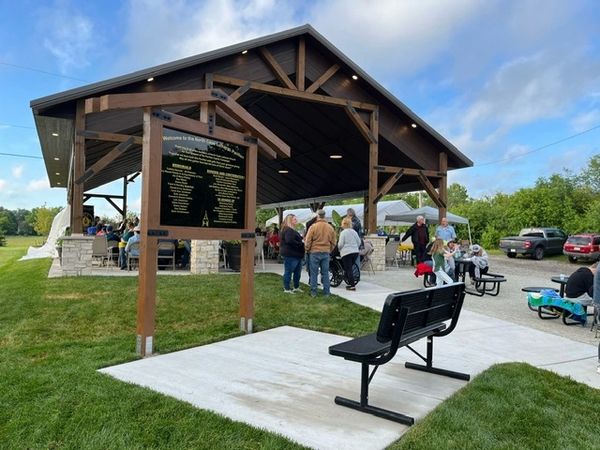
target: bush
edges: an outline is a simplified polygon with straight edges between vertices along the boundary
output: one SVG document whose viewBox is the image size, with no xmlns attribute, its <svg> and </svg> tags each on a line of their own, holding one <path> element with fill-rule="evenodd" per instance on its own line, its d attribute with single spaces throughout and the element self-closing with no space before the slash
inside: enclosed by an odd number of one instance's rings
<svg viewBox="0 0 600 450">
<path fill-rule="evenodd" d="M 0 247 L 5 246 L 6 246 L 6 239 L 4 235 L 0 233 Z"/>
</svg>

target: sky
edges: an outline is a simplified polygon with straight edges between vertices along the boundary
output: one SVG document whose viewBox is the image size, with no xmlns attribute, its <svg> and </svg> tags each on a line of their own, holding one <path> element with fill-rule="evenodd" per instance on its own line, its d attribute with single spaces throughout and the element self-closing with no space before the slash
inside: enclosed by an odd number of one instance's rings
<svg viewBox="0 0 600 450">
<path fill-rule="evenodd" d="M 197 54 L 308 23 L 472 160 L 475 167 L 449 172 L 449 183 L 462 183 L 472 197 L 514 192 L 554 173 L 579 172 L 600 149 L 600 3 L 596 0 L 251 0 L 169 0 L 80 1 L 72 0 L 0 0 L 0 206 L 10 209 L 66 205 L 66 190 L 49 186 L 30 106 L 31 100 L 156 65 Z M 115 210 L 101 199 L 92 201 L 99 215 L 115 216 Z M 140 210 L 139 182 L 129 192 L 132 210 Z M 121 184 L 102 188 L 96 192 L 121 194 Z"/>
</svg>

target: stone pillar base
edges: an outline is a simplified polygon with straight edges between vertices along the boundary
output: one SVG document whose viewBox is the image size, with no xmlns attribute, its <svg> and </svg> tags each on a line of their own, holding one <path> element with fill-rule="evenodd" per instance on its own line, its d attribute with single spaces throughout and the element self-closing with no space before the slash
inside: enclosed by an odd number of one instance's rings
<svg viewBox="0 0 600 450">
<path fill-rule="evenodd" d="M 371 259 L 374 271 L 385 271 L 385 256 L 386 236 L 369 235 L 364 237 L 364 241 L 369 241 L 373 246 L 374 250 L 371 255 Z"/>
<path fill-rule="evenodd" d="M 92 248 L 95 237 L 91 236 L 76 235 L 68 236 L 62 238 L 62 248 L 61 269 L 64 276 L 71 276 L 92 275 Z"/>
<path fill-rule="evenodd" d="M 219 265 L 219 240 L 191 240 L 190 267 L 191 274 L 209 274 L 218 273 Z"/>
</svg>

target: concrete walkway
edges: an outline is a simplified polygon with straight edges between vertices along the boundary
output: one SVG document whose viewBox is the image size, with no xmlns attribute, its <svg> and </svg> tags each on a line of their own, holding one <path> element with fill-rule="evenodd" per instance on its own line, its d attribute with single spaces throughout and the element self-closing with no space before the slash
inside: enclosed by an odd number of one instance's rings
<svg viewBox="0 0 600 450">
<path fill-rule="evenodd" d="M 290 327 L 283 327 L 204 346 L 102 369 L 102 372 L 121 380 L 141 385 L 233 419 L 280 434 L 309 447 L 323 449 L 382 449 L 402 436 L 408 427 L 333 404 L 333 398 L 337 395 L 358 399 L 361 365 L 328 355 L 328 347 L 348 338 Z M 495 363 L 521 361 L 565 375 L 596 388 L 600 388 L 600 374 L 596 373 L 597 347 L 463 309 L 458 327 L 449 336 L 435 340 L 434 365 L 452 370 L 466 372 L 474 376 Z M 412 415 L 418 420 L 467 383 L 404 368 L 404 361 L 419 361 L 409 350 L 401 349 L 395 359 L 379 369 L 371 385 L 370 402 L 374 405 Z M 386 296 L 391 290 L 369 282 L 365 276 L 357 291 L 351 292 L 338 288 L 332 292 L 355 302 L 380 311 Z M 417 342 L 415 348 L 424 352 L 426 342 Z"/>
</svg>

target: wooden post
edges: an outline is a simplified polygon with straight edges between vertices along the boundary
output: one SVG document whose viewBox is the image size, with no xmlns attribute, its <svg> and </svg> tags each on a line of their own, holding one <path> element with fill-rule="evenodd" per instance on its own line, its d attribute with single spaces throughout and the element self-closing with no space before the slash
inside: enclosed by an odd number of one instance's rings
<svg viewBox="0 0 600 450">
<path fill-rule="evenodd" d="M 250 239 L 242 240 L 241 250 L 240 297 L 240 329 L 247 333 L 252 333 L 253 329 L 254 303 L 254 255 L 256 239 Z M 252 144 L 248 148 L 246 156 L 247 165 L 246 170 L 246 198 L 245 227 L 254 231 L 256 224 L 256 201 L 257 179 L 257 161 L 258 149 L 256 144 Z"/>
<path fill-rule="evenodd" d="M 160 131 L 160 127 L 151 125 L 152 119 L 151 108 L 144 108 L 142 170 L 141 226 L 141 238 L 139 264 L 139 279 L 137 309 L 137 329 L 136 352 L 143 356 L 152 356 L 154 345 L 157 265 L 157 238 L 148 235 L 148 231 L 158 226 L 160 222 L 159 215 L 159 203 L 153 200 L 160 197 L 160 168 L 162 152 L 162 137 Z"/>
<path fill-rule="evenodd" d="M 276 211 L 278 215 L 278 228 L 280 229 L 283 222 L 283 217 L 284 207 L 276 207 Z"/>
<path fill-rule="evenodd" d="M 438 220 L 441 222 L 441 219 L 447 216 L 448 195 L 447 194 L 447 153 L 441 152 L 439 155 L 439 171 L 442 175 L 439 181 L 439 198 L 442 202 L 444 206 L 438 208 L 439 214 Z"/>
<path fill-rule="evenodd" d="M 127 213 L 127 202 L 128 184 L 127 177 L 126 175 L 123 179 L 123 190 L 122 211 L 122 217 L 123 223 L 126 219 Z"/>
<path fill-rule="evenodd" d="M 369 175 L 368 198 L 368 205 L 367 209 L 368 213 L 368 221 L 365 225 L 365 233 L 376 233 L 377 227 L 377 203 L 376 199 L 378 188 L 378 172 L 374 167 L 378 165 L 378 151 L 379 125 L 378 108 L 370 114 L 370 131 L 375 140 L 376 141 L 369 144 Z"/>
<path fill-rule="evenodd" d="M 85 101 L 81 100 L 77 102 L 75 121 L 74 140 L 74 145 L 73 149 L 74 153 L 72 185 L 71 208 L 71 230 L 73 234 L 79 234 L 85 231 L 82 225 L 84 196 L 84 183 L 76 183 L 75 181 L 84 175 L 86 162 L 85 151 L 85 137 L 80 134 L 79 131 L 84 131 L 86 119 L 85 112 Z"/>
</svg>

